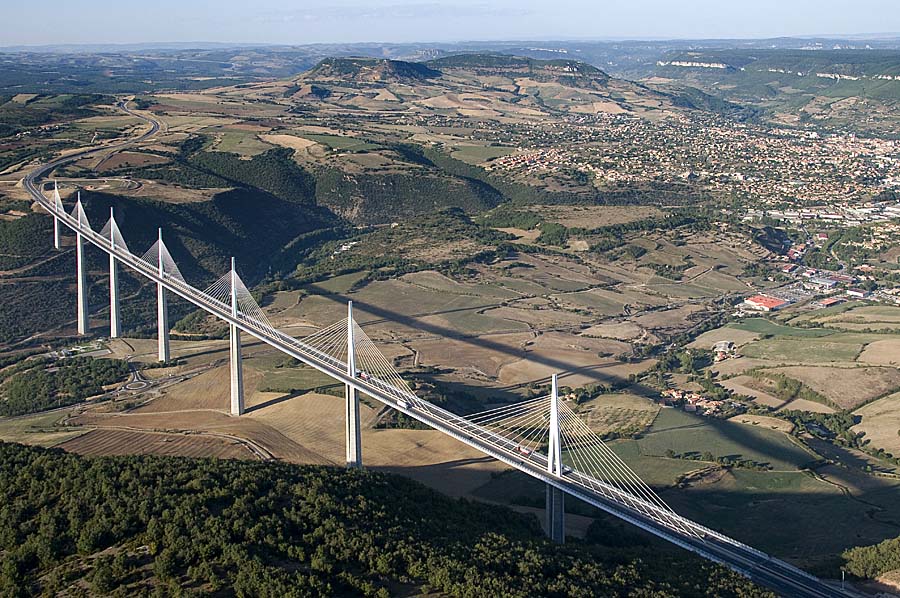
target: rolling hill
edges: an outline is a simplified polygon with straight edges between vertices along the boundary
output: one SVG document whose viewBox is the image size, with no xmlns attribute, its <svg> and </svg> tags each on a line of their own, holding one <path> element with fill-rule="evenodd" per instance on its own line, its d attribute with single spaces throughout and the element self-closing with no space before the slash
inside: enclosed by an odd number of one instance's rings
<svg viewBox="0 0 900 598">
<path fill-rule="evenodd" d="M 441 73 L 423 64 L 396 60 L 355 57 L 349 58 L 328 58 L 321 61 L 307 74 L 309 78 L 320 80 L 335 79 L 346 81 L 353 80 L 360 82 L 414 82 L 439 77 Z"/>
</svg>

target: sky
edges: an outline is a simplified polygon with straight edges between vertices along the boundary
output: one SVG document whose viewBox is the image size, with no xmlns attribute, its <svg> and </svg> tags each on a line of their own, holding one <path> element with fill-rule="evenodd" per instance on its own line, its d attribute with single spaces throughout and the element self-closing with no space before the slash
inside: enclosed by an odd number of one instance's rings
<svg viewBox="0 0 900 598">
<path fill-rule="evenodd" d="M 0 46 L 84 43 L 209 42 L 295 44 L 331 42 L 398 42 L 575 39 L 743 38 L 900 32 L 900 8 L 897 0 L 581 0 L 213 0 L 154 0 L 147 2 L 92 0 L 0 0 L 0 22 L 6 24 L 0 37 Z"/>
</svg>

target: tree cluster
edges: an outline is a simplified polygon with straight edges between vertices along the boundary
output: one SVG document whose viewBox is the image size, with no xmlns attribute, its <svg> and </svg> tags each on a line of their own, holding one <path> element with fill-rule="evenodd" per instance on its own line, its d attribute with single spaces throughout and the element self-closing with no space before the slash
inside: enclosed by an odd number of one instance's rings
<svg viewBox="0 0 900 598">
<path fill-rule="evenodd" d="M 153 594 L 267 596 L 390 596 L 398 591 L 456 596 L 562 597 L 623 596 L 662 597 L 769 596 L 743 578 L 691 556 L 623 542 L 615 548 L 576 542 L 557 547 L 543 539 L 537 519 L 501 507 L 450 499 L 405 478 L 372 472 L 287 464 L 137 456 L 86 458 L 57 451 L 0 443 L 0 550 L 4 554 L 0 575 L 0 591 L 4 596 L 53 595 L 90 581 L 92 592 L 134 596 Z"/>
</svg>

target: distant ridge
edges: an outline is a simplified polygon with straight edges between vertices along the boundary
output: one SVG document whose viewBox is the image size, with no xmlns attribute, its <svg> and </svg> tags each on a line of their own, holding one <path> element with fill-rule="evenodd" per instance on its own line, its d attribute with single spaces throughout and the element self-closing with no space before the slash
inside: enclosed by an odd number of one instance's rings
<svg viewBox="0 0 900 598">
<path fill-rule="evenodd" d="M 558 59 L 544 60 L 521 56 L 503 54 L 465 53 L 438 58 L 427 62 L 429 66 L 439 69 L 462 69 L 485 74 L 504 74 L 518 76 L 527 76 L 539 81 L 558 81 L 570 84 L 605 84 L 611 77 L 599 68 L 586 63 L 570 59 Z"/>
<path fill-rule="evenodd" d="M 327 58 L 321 61 L 312 69 L 305 74 L 305 78 L 352 80 L 358 82 L 381 82 L 420 81 L 440 77 L 442 72 L 433 69 L 422 63 L 409 62 L 397 60 L 369 58 L 365 57 L 351 57 L 347 58 Z"/>
</svg>

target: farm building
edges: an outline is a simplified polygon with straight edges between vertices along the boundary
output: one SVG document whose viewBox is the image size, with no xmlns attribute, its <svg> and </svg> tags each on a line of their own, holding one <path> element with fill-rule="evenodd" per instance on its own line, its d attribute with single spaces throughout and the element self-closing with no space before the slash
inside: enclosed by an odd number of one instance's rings
<svg viewBox="0 0 900 598">
<path fill-rule="evenodd" d="M 829 297 L 816 301 L 813 305 L 817 307 L 825 308 L 842 303 L 845 299 L 838 297 Z"/>
<path fill-rule="evenodd" d="M 727 340 L 724 340 L 717 342 L 713 345 L 714 361 L 717 363 L 731 357 L 736 357 L 736 347 L 733 341 Z"/>
</svg>

